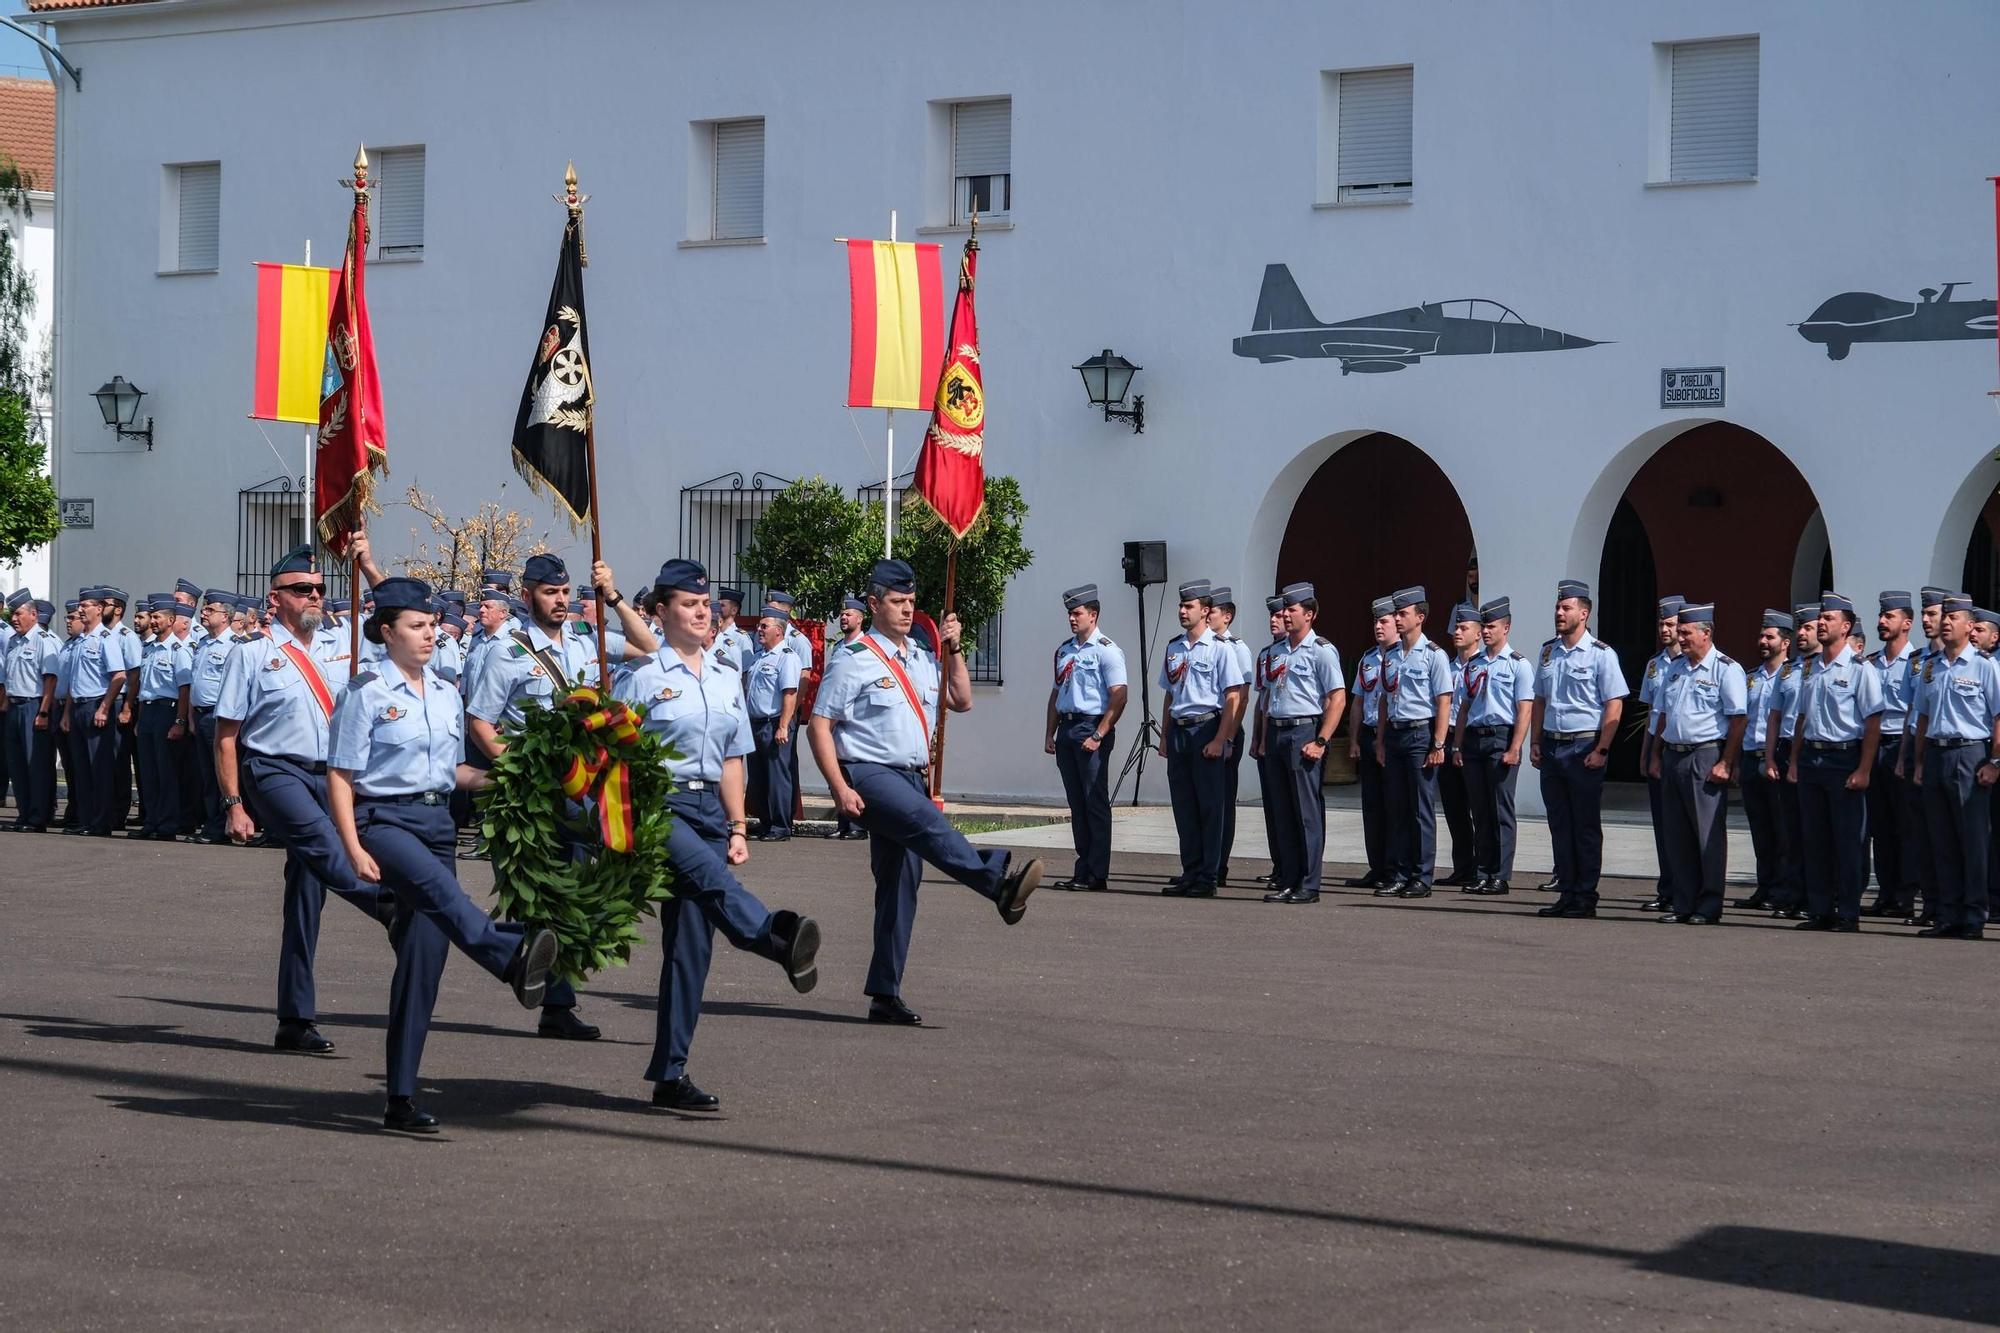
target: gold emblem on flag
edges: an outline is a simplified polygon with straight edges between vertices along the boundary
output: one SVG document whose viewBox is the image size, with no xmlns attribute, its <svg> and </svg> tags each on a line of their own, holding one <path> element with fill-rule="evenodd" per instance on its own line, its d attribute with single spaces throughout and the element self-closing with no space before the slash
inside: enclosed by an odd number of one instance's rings
<svg viewBox="0 0 2000 1333">
<path fill-rule="evenodd" d="M 980 386 L 962 361 L 956 358 L 947 366 L 939 392 L 938 409 L 943 416 L 962 432 L 977 433 L 983 428 L 984 408 Z"/>
</svg>

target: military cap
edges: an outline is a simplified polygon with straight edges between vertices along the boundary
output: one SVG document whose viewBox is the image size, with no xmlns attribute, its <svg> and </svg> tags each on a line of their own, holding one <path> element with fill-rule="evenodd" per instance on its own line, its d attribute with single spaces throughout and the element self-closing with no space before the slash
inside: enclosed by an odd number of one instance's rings
<svg viewBox="0 0 2000 1333">
<path fill-rule="evenodd" d="M 860 598 L 852 596 L 843 597 L 842 610 L 851 610 L 865 614 L 867 610 L 866 602 Z"/>
<path fill-rule="evenodd" d="M 1371 615 L 1373 619 L 1379 619 L 1393 614 L 1396 608 L 1392 598 L 1385 597 L 1374 599 L 1371 603 Z"/>
<path fill-rule="evenodd" d="M 467 622 L 461 615 L 448 610 L 440 619 L 440 625 L 454 627 L 462 631 L 466 628 Z"/>
<path fill-rule="evenodd" d="M 1660 598 L 1658 602 L 1657 619 L 1676 618 L 1686 603 L 1686 599 L 1679 595 L 1667 595 Z"/>
<path fill-rule="evenodd" d="M 145 604 L 149 611 L 170 611 L 176 603 L 174 596 L 169 593 L 154 593 L 147 596 Z"/>
<path fill-rule="evenodd" d="M 1279 598 L 1283 606 L 1295 605 L 1305 600 L 1317 598 L 1314 584 L 1308 581 L 1299 581 L 1287 585 L 1279 590 Z"/>
<path fill-rule="evenodd" d="M 192 619 L 196 609 L 188 603 L 170 599 L 172 605 L 168 608 L 177 619 Z"/>
<path fill-rule="evenodd" d="M 531 619 L 531 612 L 526 602 L 518 598 L 508 597 L 507 604 L 511 615 L 517 620 L 526 621 Z"/>
<path fill-rule="evenodd" d="M 1934 586 L 1926 586 L 1920 590 L 1919 598 L 1922 607 L 1932 607 L 1939 606 L 1950 590 Z"/>
<path fill-rule="evenodd" d="M 1683 623 L 1713 625 L 1715 610 L 1714 603 L 1690 603 L 1683 601 L 1675 616 Z"/>
<path fill-rule="evenodd" d="M 1990 609 L 1975 607 L 1972 612 L 1972 618 L 1977 622 L 1982 622 L 1994 625 L 1996 628 L 2000 628 L 2000 614 Z"/>
<path fill-rule="evenodd" d="M 652 584 L 655 589 L 694 592 L 705 596 L 711 591 L 705 568 L 700 562 L 684 559 L 665 561 Z"/>
<path fill-rule="evenodd" d="M 1235 605 L 1233 589 L 1225 584 L 1211 587 L 1210 596 L 1211 602 L 1218 607 L 1225 606 L 1233 610 Z"/>
<path fill-rule="evenodd" d="M 96 585 L 86 585 L 78 589 L 78 601 L 102 600 L 100 591 Z"/>
<path fill-rule="evenodd" d="M 1478 608 L 1469 602 L 1462 602 L 1453 606 L 1451 613 L 1451 623 L 1455 624 L 1470 621 L 1479 621 L 1480 615 Z"/>
<path fill-rule="evenodd" d="M 36 610 L 39 622 L 44 626 L 48 625 L 55 617 L 55 610 L 53 604 L 45 599 L 36 599 L 33 604 Z"/>
<path fill-rule="evenodd" d="M 68 599 L 64 603 L 65 615 L 79 611 L 80 599 Z"/>
<path fill-rule="evenodd" d="M 870 577 L 871 593 L 890 592 L 915 593 L 915 572 L 908 562 L 898 559 L 887 559 L 875 562 L 871 569 Z M 781 594 L 772 594 L 774 599 Z"/>
<path fill-rule="evenodd" d="M 433 595 L 426 604 L 429 611 L 435 616 L 441 616 L 448 608 L 448 604 L 441 598 Z"/>
<path fill-rule="evenodd" d="M 1209 599 L 1212 595 L 1212 585 L 1208 579 L 1198 579 L 1181 583 L 1178 588 L 1178 599 L 1183 602 L 1194 600 Z"/>
<path fill-rule="evenodd" d="M 1904 591 L 1891 591 L 1882 591 L 1878 596 L 1878 611 L 1885 612 L 1895 610 L 1910 611 L 1914 610 L 1911 593 Z"/>
<path fill-rule="evenodd" d="M 1822 610 L 1841 611 L 1851 615 L 1855 614 L 1855 607 L 1851 600 L 1844 595 L 1829 590 L 1823 591 L 1820 606 Z"/>
<path fill-rule="evenodd" d="M 786 591 L 776 589 L 767 591 L 765 601 L 767 605 L 780 606 L 789 608 L 795 605 L 795 597 Z"/>
<path fill-rule="evenodd" d="M 331 613 L 337 615 L 343 615 L 349 612 L 351 608 L 351 603 L 349 599 L 336 599 L 327 604 L 326 609 Z"/>
<path fill-rule="evenodd" d="M 1794 616 L 1781 610 L 1766 608 L 1762 614 L 1760 628 L 1773 628 L 1789 633 L 1795 631 L 1796 625 Z"/>
<path fill-rule="evenodd" d="M 412 577 L 399 576 L 385 579 L 375 586 L 376 610 L 381 612 L 408 609 L 427 610 L 432 597 L 432 589 L 428 583 Z"/>
<path fill-rule="evenodd" d="M 371 604 L 375 601 L 375 593 L 373 588 L 369 588 L 364 590 L 360 600 L 361 604 L 365 606 Z"/>
<path fill-rule="evenodd" d="M 202 594 L 202 589 L 190 580 L 183 577 L 176 580 L 176 591 L 191 597 L 199 598 Z"/>
<path fill-rule="evenodd" d="M 594 585 L 587 585 L 574 593 L 572 599 L 572 606 L 574 610 L 585 602 L 595 602 L 598 598 L 598 594 Z"/>
<path fill-rule="evenodd" d="M 467 595 L 463 591 L 453 588 L 448 588 L 441 591 L 439 595 L 444 601 L 463 607 L 467 602 Z"/>
<path fill-rule="evenodd" d="M 17 609 L 22 605 L 27 604 L 33 600 L 31 591 L 26 588 L 21 588 L 10 594 L 6 600 L 6 608 L 11 611 Z"/>
<path fill-rule="evenodd" d="M 1822 609 L 1820 604 L 1816 602 L 1797 604 L 1794 609 L 1794 617 L 1801 622 L 1816 618 Z"/>
<path fill-rule="evenodd" d="M 285 574 L 314 571 L 313 554 L 310 546 L 301 544 L 279 558 L 270 569 L 270 577 L 275 578 Z"/>
<path fill-rule="evenodd" d="M 1962 611 L 1969 614 L 1975 611 L 1969 594 L 1958 592 L 1945 593 L 1940 602 L 1941 609 L 1947 614 L 1957 611 Z"/>
<path fill-rule="evenodd" d="M 782 606 L 768 606 L 759 611 L 760 619 L 772 619 L 789 625 L 792 619 L 790 610 Z"/>
<path fill-rule="evenodd" d="M 482 587 L 495 587 L 503 589 L 511 588 L 512 575 L 510 571 L 503 569 L 483 569 L 481 573 L 481 581 Z"/>
<path fill-rule="evenodd" d="M 1098 586 L 1092 583 L 1079 586 L 1066 591 L 1061 595 L 1066 610 L 1072 610 L 1099 600 Z"/>
<path fill-rule="evenodd" d="M 100 600 L 109 601 L 115 601 L 121 604 L 129 604 L 130 599 L 124 590 L 113 585 L 101 585 L 99 590 Z"/>
<path fill-rule="evenodd" d="M 543 553 L 529 557 L 522 572 L 522 582 L 549 585 L 568 583 L 571 578 L 561 557 L 547 553 Z"/>
<path fill-rule="evenodd" d="M 489 586 L 482 589 L 479 596 L 479 601 L 483 603 L 491 601 L 511 605 L 512 599 L 504 588 Z"/>
<path fill-rule="evenodd" d="M 1479 609 L 1479 619 L 1482 624 L 1489 624 L 1511 619 L 1511 606 L 1509 597 L 1502 597 L 1483 603 Z"/>
<path fill-rule="evenodd" d="M 235 595 L 227 590 L 216 588 L 211 588 L 204 591 L 201 595 L 201 601 L 205 604 L 212 603 L 221 604 L 226 606 L 234 603 Z"/>
<path fill-rule="evenodd" d="M 1558 601 L 1571 598 L 1591 599 L 1591 588 L 1588 582 L 1575 579 L 1563 579 L 1558 582 L 1556 596 Z"/>
<path fill-rule="evenodd" d="M 1265 603 L 1268 613 L 1275 614 L 1285 609 L 1286 603 L 1281 595 L 1273 595 L 1265 599 Z"/>
<path fill-rule="evenodd" d="M 1425 588 L 1421 585 L 1396 590 L 1392 595 L 1392 604 L 1396 610 L 1406 609 L 1428 600 Z"/>
<path fill-rule="evenodd" d="M 745 596 L 742 590 L 734 587 L 719 587 L 714 591 L 715 598 L 719 601 L 727 601 L 735 603 L 740 607 L 745 600 Z"/>
</svg>

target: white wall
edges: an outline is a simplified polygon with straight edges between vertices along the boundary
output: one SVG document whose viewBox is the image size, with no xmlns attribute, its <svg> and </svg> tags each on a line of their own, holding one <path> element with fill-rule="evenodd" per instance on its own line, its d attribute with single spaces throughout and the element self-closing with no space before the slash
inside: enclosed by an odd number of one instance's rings
<svg viewBox="0 0 2000 1333">
<path fill-rule="evenodd" d="M 425 259 L 370 270 L 371 306 L 386 386 L 393 496 L 414 482 L 460 511 L 493 497 L 535 507 L 507 466 L 507 435 L 546 296 L 561 214 L 549 197 L 572 156 L 588 193 L 589 286 L 608 553 L 629 587 L 674 551 L 679 487 L 735 468 L 859 483 L 880 477 L 881 414 L 844 411 L 846 276 L 832 237 L 882 235 L 892 207 L 909 224 L 942 208 L 944 183 L 927 180 L 928 100 L 1012 95 L 1015 228 L 983 235 L 980 306 L 990 407 L 988 468 L 1023 478 L 1037 563 L 1017 581 L 1007 618 L 1007 683 L 952 727 L 954 786 L 1000 794 L 1060 790 L 1038 744 L 1045 654 L 1063 631 L 1058 592 L 1088 579 L 1108 588 L 1107 630 L 1134 637 L 1117 561 L 1122 540 L 1165 537 L 1175 579 L 1202 574 L 1261 595 L 1297 491 L 1334 441 L 1385 429 L 1428 450 L 1456 484 L 1473 524 L 1485 588 L 1535 606 L 1565 573 L 1593 576 L 1609 511 L 1650 450 L 1692 416 L 1657 408 L 1660 366 L 1726 364 L 1729 420 L 1760 432 L 1795 460 L 1822 503 L 1841 584 L 1856 592 L 1956 579 L 1973 517 L 1998 477 L 1992 342 L 1863 346 L 1837 364 L 1788 328 L 1833 293 L 1859 288 L 1901 298 L 1946 279 L 1992 295 L 1992 127 L 2000 122 L 2000 10 L 1979 0 L 1928 3 L 1404 4 L 1019 3 L 956 19 L 933 4 L 411 3 L 267 0 L 152 13 L 147 5 L 61 19 L 63 48 L 89 72 L 81 95 L 64 86 L 61 492 L 97 498 L 97 528 L 60 541 L 59 581 L 223 581 L 235 573 L 235 491 L 280 471 L 249 407 L 255 259 L 334 261 L 344 234 L 343 176 L 356 142 L 428 145 Z M 1267 262 L 1286 262 L 1324 320 L 1473 295 L 1607 345 L 1561 353 L 1438 359 L 1395 374 L 1344 376 L 1325 359 L 1268 366 L 1234 356 Z M 1750 184 L 1647 189 L 1655 42 L 1752 32 L 1762 36 L 1760 179 Z M 1415 65 L 1415 202 L 1396 208 L 1314 209 L 1321 70 L 1406 62 Z M 684 249 L 689 121 L 765 116 L 767 245 Z M 162 163 L 222 161 L 222 272 L 156 277 Z M 1071 364 L 1108 345 L 1141 363 L 1149 426 L 1139 437 L 1090 413 Z M 151 454 L 113 446 L 86 393 L 115 372 L 147 388 L 159 435 Z M 293 472 L 303 471 L 299 429 L 266 427 Z M 394 507 L 376 526 L 378 547 L 396 548 L 409 511 Z"/>
</svg>

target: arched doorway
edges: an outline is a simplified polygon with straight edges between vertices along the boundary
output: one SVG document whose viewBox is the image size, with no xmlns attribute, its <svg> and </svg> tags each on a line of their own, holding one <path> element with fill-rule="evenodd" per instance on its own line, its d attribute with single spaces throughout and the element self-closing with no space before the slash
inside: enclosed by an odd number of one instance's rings
<svg viewBox="0 0 2000 1333">
<path fill-rule="evenodd" d="M 1611 516 L 1597 569 L 1596 633 L 1615 648 L 1635 694 L 1657 642 L 1656 600 L 1667 592 L 1716 603 L 1717 645 L 1748 667 L 1758 661 L 1755 645 L 1763 609 L 1816 599 L 1820 589 L 1833 586 L 1832 557 L 1817 500 L 1803 475 L 1784 453 L 1761 435 L 1731 422 L 1708 422 L 1692 426 L 1659 445 L 1632 474 Z M 1627 720 L 1611 759 L 1612 780 L 1637 781 L 1641 713 L 1628 703 Z"/>
</svg>

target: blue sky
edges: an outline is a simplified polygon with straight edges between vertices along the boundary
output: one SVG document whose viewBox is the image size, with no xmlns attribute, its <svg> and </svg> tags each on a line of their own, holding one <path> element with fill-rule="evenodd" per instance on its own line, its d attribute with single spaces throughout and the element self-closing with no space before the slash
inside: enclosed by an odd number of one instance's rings
<svg viewBox="0 0 2000 1333">
<path fill-rule="evenodd" d="M 0 75 L 20 77 L 45 77 L 40 50 L 34 42 L 8 29 L 0 28 Z M 9 6 L 9 14 L 19 6 Z"/>
</svg>

